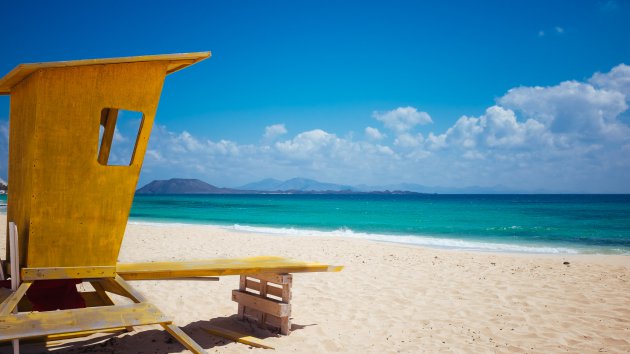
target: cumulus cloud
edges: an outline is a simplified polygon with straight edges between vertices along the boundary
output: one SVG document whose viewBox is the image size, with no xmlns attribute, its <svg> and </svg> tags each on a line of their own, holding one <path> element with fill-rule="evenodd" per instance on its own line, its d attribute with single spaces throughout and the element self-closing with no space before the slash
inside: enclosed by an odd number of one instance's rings
<svg viewBox="0 0 630 354">
<path fill-rule="evenodd" d="M 627 101 L 630 97 L 630 66 L 624 64 L 620 64 L 607 73 L 596 73 L 587 81 L 594 86 L 603 89 L 621 93 L 625 95 Z"/>
<path fill-rule="evenodd" d="M 383 122 L 384 126 L 389 129 L 390 129 L 399 134 L 407 132 L 417 126 L 432 123 L 432 119 L 428 113 L 420 111 L 413 107 L 400 107 L 390 111 L 384 112 L 373 112 L 373 117 L 379 121 Z"/>
<path fill-rule="evenodd" d="M 286 129 L 284 124 L 276 124 L 269 126 L 265 127 L 265 132 L 263 136 L 263 138 L 269 141 L 276 139 L 278 137 L 283 135 L 287 133 L 287 129 Z"/>
<path fill-rule="evenodd" d="M 365 133 L 368 138 L 375 140 L 381 140 L 385 138 L 386 137 L 385 134 L 381 133 L 377 128 L 369 127 L 369 126 L 365 128 Z"/>
<path fill-rule="evenodd" d="M 588 139 L 617 136 L 625 133 L 627 127 L 619 124 L 618 116 L 628 108 L 624 94 L 618 91 L 597 88 L 590 84 L 574 81 L 567 81 L 551 87 L 521 87 L 512 89 L 505 95 L 498 100 L 499 104 L 520 113 L 526 118 L 535 120 L 545 125 L 552 133 L 561 134 L 571 134 L 578 138 Z"/>
</svg>

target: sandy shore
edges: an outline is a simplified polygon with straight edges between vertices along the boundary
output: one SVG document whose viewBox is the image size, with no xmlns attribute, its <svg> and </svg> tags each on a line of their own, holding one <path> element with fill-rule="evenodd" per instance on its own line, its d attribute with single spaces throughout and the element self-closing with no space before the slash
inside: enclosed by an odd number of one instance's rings
<svg viewBox="0 0 630 354">
<path fill-rule="evenodd" d="M 302 353 L 434 353 L 438 352 L 471 353 L 598 353 L 630 353 L 630 256 L 567 256 L 491 254 L 478 254 L 348 239 L 313 237 L 289 237 L 238 232 L 210 226 L 161 226 L 129 224 L 120 255 L 120 262 L 182 260 L 263 255 L 275 255 L 345 265 L 345 270 L 340 273 L 295 274 L 293 292 L 293 333 L 280 337 L 235 320 L 236 304 L 230 300 L 231 290 L 237 288 L 237 276 L 222 277 L 219 282 L 181 281 L 137 281 L 132 284 L 211 353 L 249 353 L 262 350 L 230 342 L 208 334 L 200 328 L 210 324 L 252 333 L 273 345 L 279 353 L 297 352 Z M 91 337 L 71 343 L 58 342 L 46 349 L 38 344 L 23 344 L 24 353 L 47 350 L 65 353 L 180 353 L 187 352 L 158 327 L 140 327 L 134 332 L 117 336 Z"/>
</svg>

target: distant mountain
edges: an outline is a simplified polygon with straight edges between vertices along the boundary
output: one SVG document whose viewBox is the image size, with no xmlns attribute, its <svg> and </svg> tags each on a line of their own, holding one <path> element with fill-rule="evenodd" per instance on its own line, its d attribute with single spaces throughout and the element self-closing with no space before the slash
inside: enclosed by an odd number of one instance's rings
<svg viewBox="0 0 630 354">
<path fill-rule="evenodd" d="M 280 185 L 285 182 L 275 179 L 271 178 L 267 178 L 256 182 L 251 183 L 238 187 L 238 189 L 246 190 L 265 191 L 276 191 Z"/>
<path fill-rule="evenodd" d="M 155 180 L 144 186 L 136 191 L 137 194 L 240 194 L 248 192 L 246 191 L 242 191 L 226 188 L 220 188 L 197 179 L 189 179 L 173 178 L 168 180 Z"/>
<path fill-rule="evenodd" d="M 281 191 L 290 192 L 322 192 L 329 191 L 333 192 L 348 191 L 355 191 L 354 187 L 347 185 L 341 185 L 337 184 L 320 182 L 315 180 L 303 178 L 294 178 L 284 181 L 273 179 L 266 179 L 239 187 L 240 190 L 249 190 L 271 192 L 277 192 Z"/>
<path fill-rule="evenodd" d="M 300 178 L 294 178 L 284 181 L 270 178 L 247 184 L 237 188 L 220 188 L 197 179 L 188 179 L 175 178 L 167 180 L 155 180 L 137 190 L 136 194 L 266 194 L 275 193 L 298 194 L 414 194 L 418 193 L 425 194 L 508 194 L 531 193 L 546 193 L 546 191 L 525 191 L 512 189 L 499 185 L 488 187 L 473 186 L 463 187 L 449 187 L 429 186 L 407 183 L 393 184 L 377 186 L 361 185 L 354 186 L 320 182 L 312 179 Z M 0 194 L 2 189 L 2 185 L 0 180 Z"/>
</svg>

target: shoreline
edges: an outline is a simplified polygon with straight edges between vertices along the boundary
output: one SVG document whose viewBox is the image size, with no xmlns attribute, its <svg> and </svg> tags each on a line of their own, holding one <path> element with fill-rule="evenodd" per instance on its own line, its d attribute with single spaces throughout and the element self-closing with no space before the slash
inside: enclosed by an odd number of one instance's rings
<svg viewBox="0 0 630 354">
<path fill-rule="evenodd" d="M 229 225 L 174 221 L 130 219 L 127 224 L 147 225 L 159 227 L 182 226 L 203 226 L 240 232 L 275 236 L 298 237 L 324 237 L 352 239 L 391 244 L 395 244 L 440 250 L 485 253 L 536 255 L 587 255 L 620 256 L 630 257 L 630 251 L 624 251 L 617 249 L 610 249 L 603 247 L 573 246 L 547 244 L 506 243 L 463 239 L 455 237 L 443 237 L 436 235 L 379 234 L 379 233 L 360 232 L 349 229 L 339 229 L 330 231 L 277 226 L 255 226 L 236 224 Z"/>
</svg>

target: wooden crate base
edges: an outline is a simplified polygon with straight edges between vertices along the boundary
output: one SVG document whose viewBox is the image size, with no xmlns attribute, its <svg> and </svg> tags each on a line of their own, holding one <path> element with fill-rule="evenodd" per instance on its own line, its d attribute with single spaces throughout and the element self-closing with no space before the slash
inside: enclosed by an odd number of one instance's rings
<svg viewBox="0 0 630 354">
<path fill-rule="evenodd" d="M 232 300 L 238 303 L 238 315 L 240 320 L 249 320 L 257 323 L 260 327 L 278 331 L 280 334 L 289 335 L 291 324 L 290 320 L 291 310 L 291 298 L 292 274 L 259 274 L 257 275 L 241 275 L 240 280 L 239 289 L 232 292 Z"/>
</svg>

